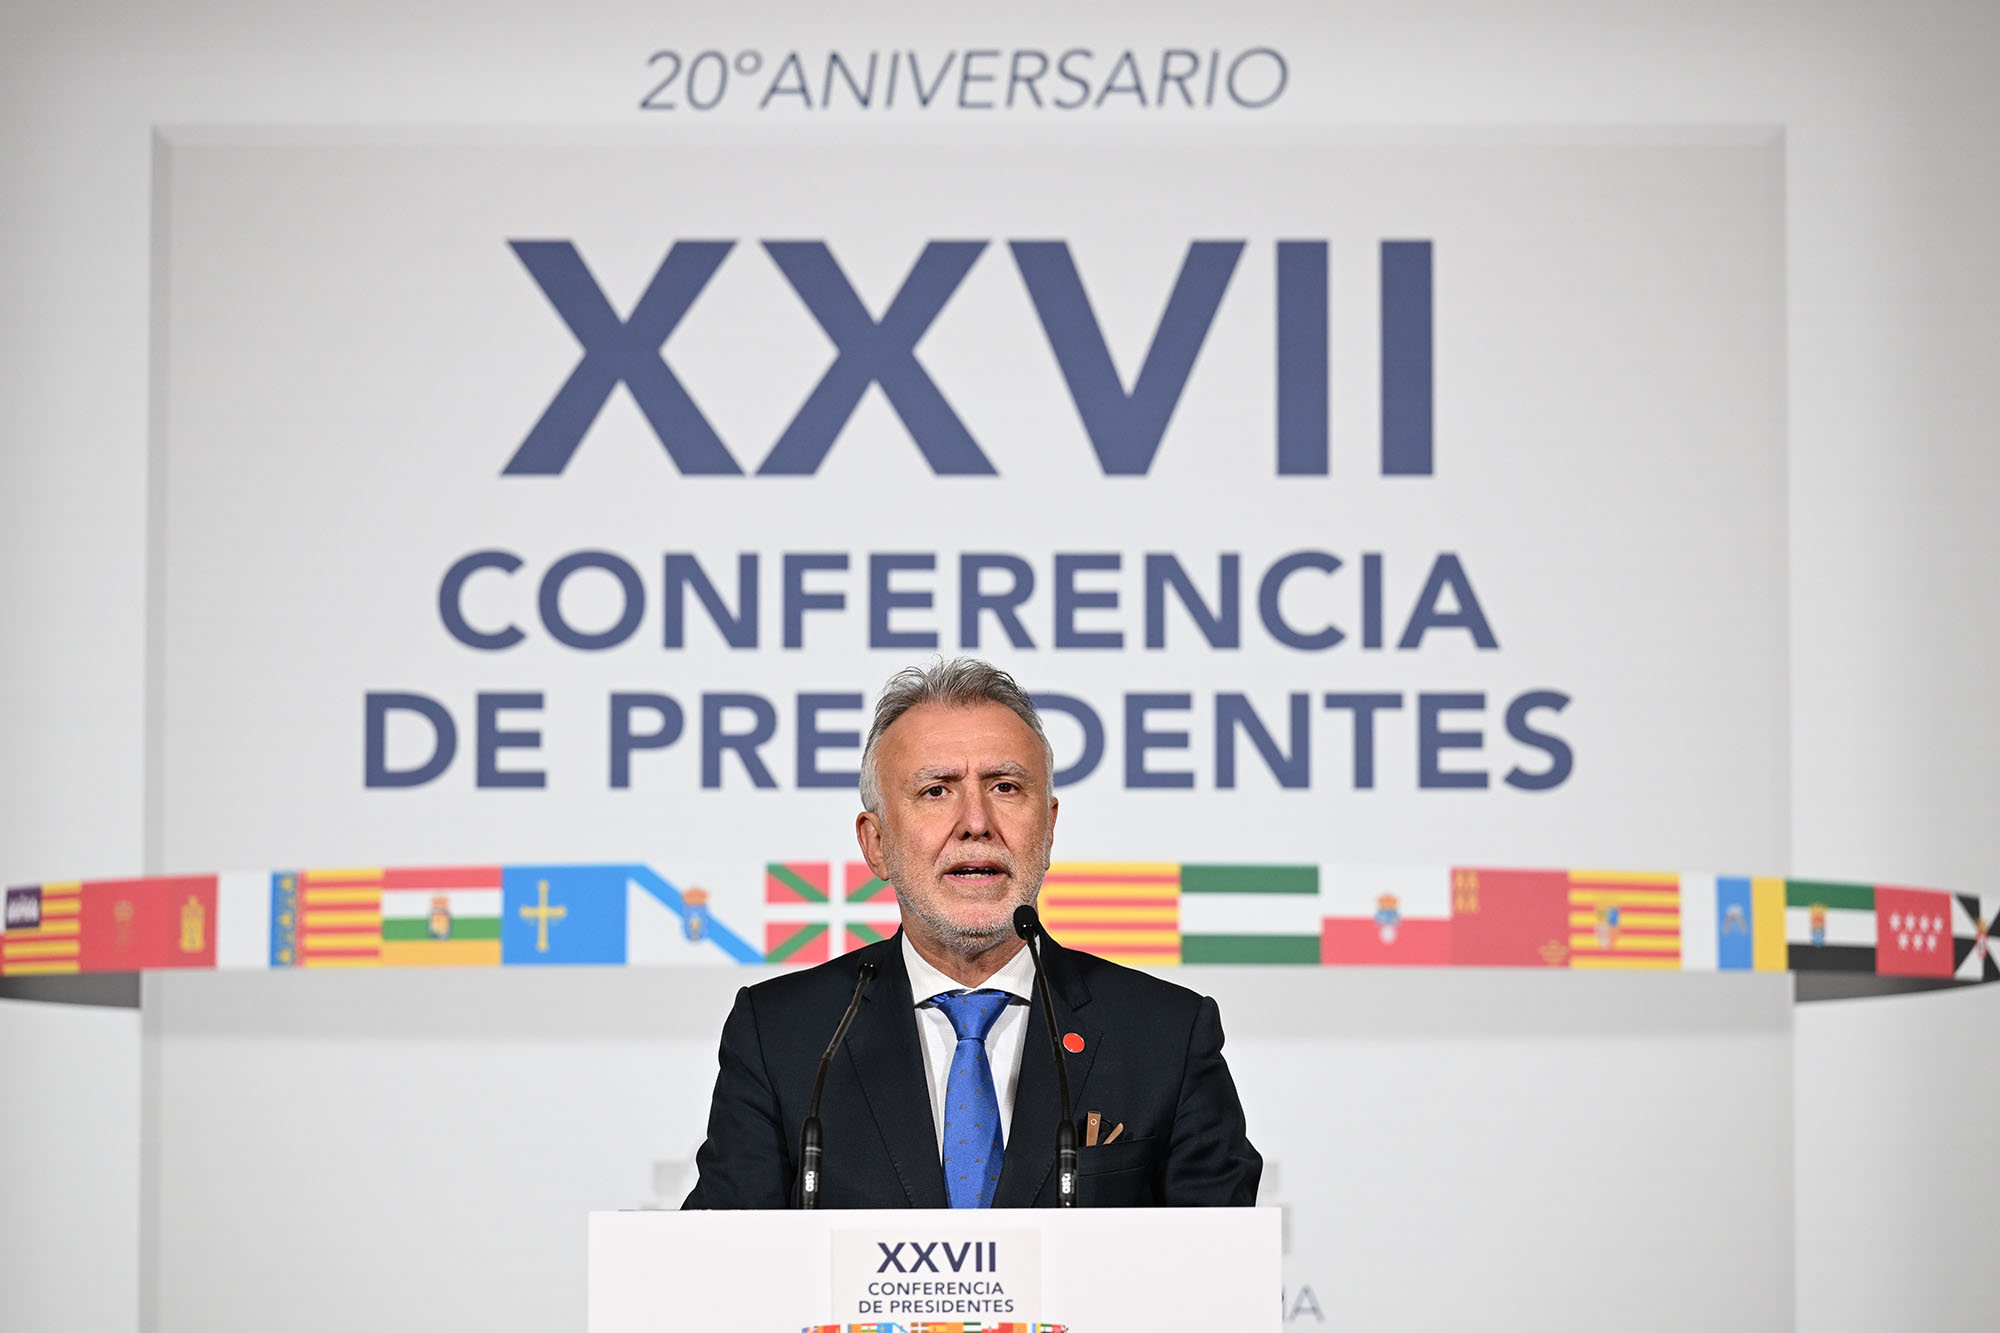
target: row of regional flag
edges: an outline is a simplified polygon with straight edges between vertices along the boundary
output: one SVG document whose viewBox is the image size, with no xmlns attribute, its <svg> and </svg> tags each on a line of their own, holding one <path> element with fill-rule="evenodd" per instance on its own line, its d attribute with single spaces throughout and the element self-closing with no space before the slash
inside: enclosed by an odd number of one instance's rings
<svg viewBox="0 0 2000 1333">
<path fill-rule="evenodd" d="M 1835 971 L 1968 982 L 2000 981 L 1990 937 L 2000 898 L 1907 887 L 1692 873 L 1399 866 L 1067 861 L 1050 866 L 1039 902 L 1044 924 L 1063 944 L 1141 967 L 1212 963 L 1354 966 L 1494 966 L 1656 970 Z M 812 964 L 890 936 L 898 925 L 894 890 L 858 862 L 786 861 L 763 866 L 763 892 L 726 895 L 730 910 L 761 921 L 726 923 L 709 888 L 679 886 L 644 863 L 322 869 L 51 883 L 7 888 L 0 930 L 0 976 L 187 968 L 480 967 L 525 965 Z"/>
</svg>

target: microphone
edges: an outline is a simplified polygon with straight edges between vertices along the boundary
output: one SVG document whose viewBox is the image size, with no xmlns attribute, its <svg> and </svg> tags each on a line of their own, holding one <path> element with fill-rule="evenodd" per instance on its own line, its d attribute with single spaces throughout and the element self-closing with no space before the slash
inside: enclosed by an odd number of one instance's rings
<svg viewBox="0 0 2000 1333">
<path fill-rule="evenodd" d="M 816 1077 L 801 1137 L 801 1170 L 798 1205 L 803 1209 L 818 1209 L 822 1178 L 822 1130 L 818 1114 L 831 1063 L 852 1024 L 864 995 L 877 970 L 873 963 L 864 962 L 859 965 L 859 978 L 851 1000 L 818 1064 Z"/>
<path fill-rule="evenodd" d="M 1078 1201 L 1078 1151 L 1064 1051 L 1059 1038 L 1048 985 L 1037 942 L 1038 938 L 1045 935 L 1036 908 L 1024 903 L 1015 910 L 1013 922 L 1017 934 L 1026 941 L 1033 961 L 1037 988 L 1046 1021 L 1050 1045 L 1056 1062 L 1061 1105 L 1061 1119 L 1057 1128 L 1058 1206 L 1075 1207 Z"/>
</svg>

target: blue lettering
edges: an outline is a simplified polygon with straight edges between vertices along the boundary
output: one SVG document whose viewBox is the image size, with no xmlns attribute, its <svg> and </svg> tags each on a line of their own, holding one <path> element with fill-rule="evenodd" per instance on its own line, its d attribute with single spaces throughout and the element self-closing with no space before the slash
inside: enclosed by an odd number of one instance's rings
<svg viewBox="0 0 2000 1333">
<path fill-rule="evenodd" d="M 1506 783 L 1520 790 L 1539 791 L 1554 788 L 1566 780 L 1573 770 L 1573 751 L 1565 741 L 1548 733 L 1536 730 L 1531 724 L 1530 714 L 1539 709 L 1560 713 L 1570 702 L 1569 696 L 1554 690 L 1524 692 L 1510 704 L 1506 717 L 1507 730 L 1512 738 L 1549 755 L 1549 767 L 1540 773 L 1531 773 L 1517 766 L 1505 776 Z"/>
<path fill-rule="evenodd" d="M 1433 629 L 1462 628 L 1470 632 L 1478 649 L 1495 650 L 1498 645 L 1462 564 L 1454 553 L 1445 552 L 1438 554 L 1398 646 L 1399 651 L 1420 648 L 1424 634 Z M 1447 588 L 1451 591 L 1456 609 L 1449 611 L 1439 609 L 1440 597 Z"/>
<path fill-rule="evenodd" d="M 979 554 L 967 553 L 960 557 L 960 640 L 963 647 L 976 650 L 980 645 L 980 615 L 989 612 L 998 620 L 1012 647 L 1019 649 L 1033 648 L 1034 644 L 1015 610 L 1032 595 L 1035 580 L 1032 566 L 1022 557 L 998 553 Z M 983 573 L 989 569 L 1004 572 L 1012 579 L 1008 588 L 998 592 L 986 592 L 983 587 Z"/>
<path fill-rule="evenodd" d="M 1383 241 L 1380 248 L 1381 292 L 1381 469 L 1384 476 L 1433 475 L 1433 409 L 1432 244 L 1428 241 Z"/>
<path fill-rule="evenodd" d="M 1129 789 L 1184 789 L 1194 787 L 1194 775 L 1190 772 L 1159 772 L 1148 769 L 1145 758 L 1149 750 L 1189 748 L 1189 733 L 1185 731 L 1152 731 L 1147 728 L 1147 713 L 1156 710 L 1187 710 L 1191 708 L 1191 695 L 1183 693 L 1134 693 L 1125 696 L 1125 786 Z"/>
<path fill-rule="evenodd" d="M 456 731 L 452 716 L 444 706 L 428 696 L 413 693 L 369 692 L 365 697 L 365 788 L 413 788 L 433 781 L 445 771 L 455 755 Z M 397 711 L 417 714 L 427 721 L 433 734 L 430 757 L 411 768 L 393 769 L 388 765 L 386 732 L 390 713 Z"/>
<path fill-rule="evenodd" d="M 539 749 L 541 732 L 534 730 L 500 730 L 499 715 L 504 711 L 541 711 L 544 696 L 538 692 L 522 693 L 482 693 L 476 696 L 477 731 L 476 738 L 476 787 L 481 788 L 544 788 L 547 776 L 540 770 L 501 770 L 497 764 L 501 749 Z"/>
<path fill-rule="evenodd" d="M 914 354 L 915 347 L 985 247 L 985 241 L 929 242 L 879 323 L 871 318 L 826 246 L 819 241 L 765 242 L 765 248 L 838 350 L 837 356 L 760 467 L 760 475 L 813 475 L 870 384 L 880 387 L 934 472 L 941 475 L 994 475 L 993 467 Z"/>
<path fill-rule="evenodd" d="M 1147 474 L 1244 247 L 1241 241 L 1196 241 L 1190 247 L 1131 393 L 1126 394 L 1066 242 L 1059 241 L 1015 241 L 1011 249 L 1091 443 L 1106 476 Z"/>
<path fill-rule="evenodd" d="M 1240 647 L 1239 554 L 1223 552 L 1218 559 L 1218 606 L 1211 612 L 1174 554 L 1154 553 L 1145 557 L 1145 579 L 1146 647 L 1156 649 L 1165 647 L 1166 588 L 1173 587 L 1181 603 L 1211 648 L 1234 649 Z"/>
<path fill-rule="evenodd" d="M 1052 773 L 1052 786 L 1062 788 L 1082 781 L 1095 771 L 1104 757 L 1106 736 L 1103 723 L 1093 707 L 1086 702 L 1073 696 L 1054 693 L 1038 693 L 1031 696 L 1036 708 L 1045 718 L 1054 713 L 1072 718 L 1079 725 L 1082 735 L 1082 749 L 1077 761 Z"/>
<path fill-rule="evenodd" d="M 677 740 L 684 730 L 684 713 L 677 701 L 667 695 L 652 693 L 612 693 L 610 700 L 610 788 L 623 789 L 630 787 L 630 756 L 635 749 L 665 749 Z M 634 714 L 647 710 L 658 717 L 658 725 L 648 732 L 635 732 L 632 727 Z"/>
<path fill-rule="evenodd" d="M 927 609 L 933 605 L 933 594 L 928 589 L 897 591 L 891 587 L 891 575 L 898 570 L 935 570 L 935 556 L 927 553 L 871 554 L 869 561 L 870 587 L 869 607 L 870 613 L 869 646 L 876 649 L 935 649 L 939 641 L 936 631 L 895 631 L 890 624 L 891 613 L 895 608 Z"/>
<path fill-rule="evenodd" d="M 1329 470 L 1329 373 L 1328 248 L 1326 241 L 1279 241 L 1276 256 L 1277 469 L 1280 476 L 1326 476 Z"/>
<path fill-rule="evenodd" d="M 1323 706 L 1330 710 L 1349 709 L 1353 714 L 1353 787 L 1359 791 L 1374 788 L 1375 746 L 1375 713 L 1380 710 L 1400 710 L 1403 705 L 1402 695 L 1394 693 L 1348 693 L 1334 692 L 1324 695 Z"/>
<path fill-rule="evenodd" d="M 1219 693 L 1216 700 L 1217 787 L 1228 790 L 1236 786 L 1236 732 L 1239 727 L 1248 736 L 1283 789 L 1307 789 L 1310 785 L 1310 696 L 1302 692 L 1289 694 L 1290 750 L 1281 751 L 1244 693 Z"/>
<path fill-rule="evenodd" d="M 820 766 L 821 749 L 833 748 L 859 751 L 861 743 L 860 731 L 821 731 L 818 718 L 822 711 L 860 711 L 864 706 L 864 696 L 859 693 L 803 693 L 797 696 L 797 733 L 796 740 L 797 784 L 800 789 L 852 789 L 858 785 L 858 770 L 824 771 Z"/>
<path fill-rule="evenodd" d="M 1083 609 L 1115 609 L 1119 600 L 1116 590 L 1079 590 L 1075 585 L 1077 573 L 1089 570 L 1117 571 L 1122 559 L 1117 553 L 1083 554 L 1057 554 L 1054 559 L 1055 609 L 1054 646 L 1059 649 L 1118 649 L 1123 647 L 1123 632 L 1118 630 L 1083 631 L 1075 627 L 1076 612 Z"/>
<path fill-rule="evenodd" d="M 684 647 L 685 592 L 692 587 L 706 609 L 713 625 L 732 649 L 756 649 L 758 641 L 758 580 L 759 558 L 755 553 L 741 553 L 738 558 L 738 610 L 732 615 L 694 553 L 670 553 L 665 556 L 663 602 L 663 646 L 672 650 Z"/>
<path fill-rule="evenodd" d="M 545 573 L 539 589 L 539 610 L 544 626 L 555 639 L 567 646 L 582 650 L 601 650 L 620 645 L 636 631 L 644 613 L 644 590 L 636 571 L 623 559 L 612 553 L 586 551 L 573 553 L 560 559 Z M 586 568 L 600 569 L 612 574 L 620 585 L 623 596 L 623 609 L 618 620 L 607 630 L 593 634 L 578 631 L 568 624 L 561 611 L 560 598 L 563 585 L 573 573 Z"/>
<path fill-rule="evenodd" d="M 731 249 L 733 242 L 676 242 L 626 321 L 621 321 L 569 241 L 515 241 L 509 245 L 583 348 L 582 358 L 503 470 L 503 475 L 560 475 L 616 386 L 623 382 L 677 467 L 689 475 L 737 475 L 742 471 L 660 354 L 663 345 Z"/>
<path fill-rule="evenodd" d="M 848 569 L 848 557 L 843 553 L 787 553 L 783 560 L 784 589 L 783 594 L 783 647 L 795 649 L 803 646 L 803 618 L 808 610 L 835 611 L 842 609 L 846 603 L 845 594 L 840 592 L 809 593 L 803 588 L 806 572 L 817 570 L 842 571 Z"/>
<path fill-rule="evenodd" d="M 775 707 L 760 695 L 749 693 L 713 693 L 702 696 L 702 785 L 704 789 L 716 789 L 722 786 L 722 755 L 725 750 L 734 751 L 754 786 L 761 789 L 773 789 L 778 785 L 758 752 L 760 747 L 771 739 L 778 727 Z M 749 731 L 732 732 L 725 729 L 724 718 L 730 710 L 748 711 L 753 718 Z"/>
<path fill-rule="evenodd" d="M 1485 771 L 1444 771 L 1440 765 L 1441 752 L 1448 749 L 1480 750 L 1483 734 L 1478 731 L 1444 731 L 1441 716 L 1446 711 L 1483 710 L 1484 693 L 1423 693 L 1419 695 L 1419 789 L 1483 789 L 1489 784 Z"/>
<path fill-rule="evenodd" d="M 463 586 L 471 574 L 481 569 L 492 568 L 511 574 L 524 563 L 520 557 L 505 551 L 490 550 L 471 553 L 456 561 L 447 571 L 440 585 L 438 601 L 439 614 L 448 632 L 455 638 L 473 648 L 485 650 L 502 650 L 525 639 L 524 633 L 512 624 L 493 632 L 482 632 L 472 627 L 464 617 L 462 609 Z"/>
<path fill-rule="evenodd" d="M 1283 617 L 1281 603 L 1284 582 L 1302 569 L 1315 569 L 1330 575 L 1340 569 L 1341 561 L 1331 554 L 1314 551 L 1300 551 L 1288 554 L 1272 564 L 1260 584 L 1259 597 L 1260 615 L 1267 631 L 1275 640 L 1292 648 L 1311 651 L 1329 649 L 1342 641 L 1345 633 L 1330 624 L 1320 630 L 1308 633 L 1295 629 Z"/>
</svg>

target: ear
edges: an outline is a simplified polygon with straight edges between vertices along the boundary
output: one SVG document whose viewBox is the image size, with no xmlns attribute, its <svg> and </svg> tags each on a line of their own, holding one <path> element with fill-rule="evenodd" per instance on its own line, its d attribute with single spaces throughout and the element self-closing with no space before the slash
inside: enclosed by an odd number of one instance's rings
<svg viewBox="0 0 2000 1333">
<path fill-rule="evenodd" d="M 1052 851 L 1053 837 L 1059 809 L 1059 799 L 1051 796 L 1049 804 L 1049 846 Z"/>
<path fill-rule="evenodd" d="M 865 811 L 857 815 L 855 827 L 858 845 L 864 859 L 875 877 L 886 881 L 888 877 L 886 863 L 882 853 L 883 839 L 880 817 L 875 814 Z"/>
</svg>

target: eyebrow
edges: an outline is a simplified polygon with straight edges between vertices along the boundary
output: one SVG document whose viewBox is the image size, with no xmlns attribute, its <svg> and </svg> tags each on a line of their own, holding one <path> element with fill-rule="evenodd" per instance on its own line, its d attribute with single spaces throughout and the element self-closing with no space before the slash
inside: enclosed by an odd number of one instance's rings
<svg viewBox="0 0 2000 1333">
<path fill-rule="evenodd" d="M 938 782 L 961 780 L 965 775 L 965 768 L 955 765 L 931 765 L 919 769 L 911 776 L 912 785 L 923 786 Z M 981 769 L 980 778 L 988 779 L 1000 777 L 1027 778 L 1032 777 L 1026 765 L 1012 761 L 1006 761 Z"/>
</svg>

